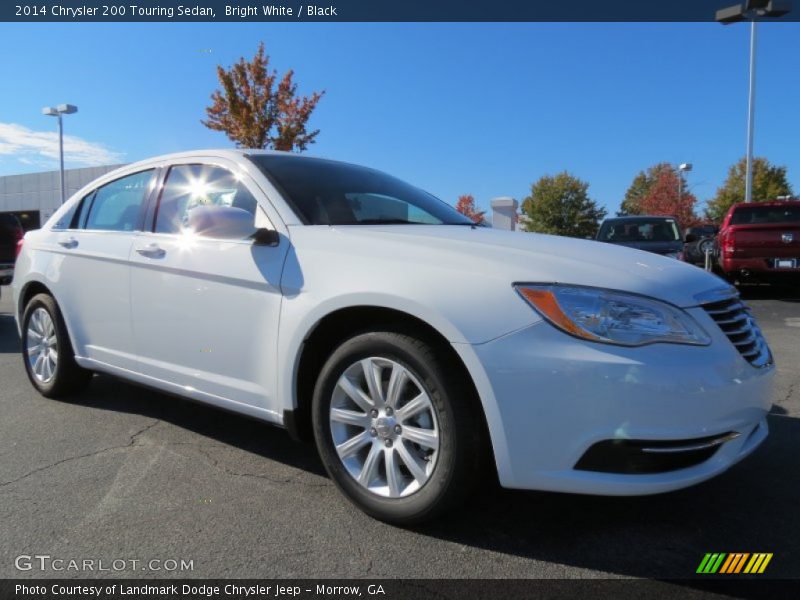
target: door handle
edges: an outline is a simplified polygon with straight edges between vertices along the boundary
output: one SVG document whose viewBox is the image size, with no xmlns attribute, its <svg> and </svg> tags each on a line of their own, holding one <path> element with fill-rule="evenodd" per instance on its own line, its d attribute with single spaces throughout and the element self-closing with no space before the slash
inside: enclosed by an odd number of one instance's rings
<svg viewBox="0 0 800 600">
<path fill-rule="evenodd" d="M 162 258 L 166 254 L 165 250 L 160 247 L 157 244 L 153 243 L 143 247 L 136 248 L 136 252 L 145 257 L 150 258 Z"/>
<path fill-rule="evenodd" d="M 58 244 L 67 249 L 72 249 L 78 246 L 78 242 L 73 236 L 68 238 L 58 240 Z"/>
</svg>

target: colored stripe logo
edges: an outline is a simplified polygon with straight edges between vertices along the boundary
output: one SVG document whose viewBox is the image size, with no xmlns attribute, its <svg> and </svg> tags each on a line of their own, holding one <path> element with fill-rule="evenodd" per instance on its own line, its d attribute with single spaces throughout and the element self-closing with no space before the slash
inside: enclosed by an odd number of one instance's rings
<svg viewBox="0 0 800 600">
<path fill-rule="evenodd" d="M 706 553 L 695 573 L 702 574 L 763 574 L 767 566 L 773 557 L 773 553 Z"/>
</svg>

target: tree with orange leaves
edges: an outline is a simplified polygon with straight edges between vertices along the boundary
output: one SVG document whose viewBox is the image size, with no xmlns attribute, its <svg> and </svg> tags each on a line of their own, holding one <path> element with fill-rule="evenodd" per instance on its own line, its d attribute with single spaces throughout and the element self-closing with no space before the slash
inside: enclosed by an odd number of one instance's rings
<svg viewBox="0 0 800 600">
<path fill-rule="evenodd" d="M 269 56 L 265 54 L 263 41 L 252 61 L 248 61 L 243 57 L 228 69 L 218 65 L 217 74 L 222 88 L 211 95 L 212 104 L 206 108 L 208 119 L 201 122 L 210 129 L 223 132 L 239 147 L 303 152 L 314 141 L 320 130 L 307 131 L 307 122 L 325 92 L 315 92 L 310 96 L 297 96 L 297 84 L 293 81 L 294 71 L 289 69 L 279 80 L 276 69 L 269 69 Z"/>
<path fill-rule="evenodd" d="M 477 210 L 474 197 L 468 194 L 460 196 L 456 204 L 456 210 L 472 220 L 476 223 L 483 223 L 486 212 Z"/>
<path fill-rule="evenodd" d="M 678 192 L 679 180 L 675 169 L 661 169 L 657 173 L 651 187 L 640 200 L 640 214 L 672 216 L 676 217 L 681 227 L 690 227 L 698 224 L 700 220 L 695 213 L 696 197 L 684 189 L 679 198 Z"/>
</svg>

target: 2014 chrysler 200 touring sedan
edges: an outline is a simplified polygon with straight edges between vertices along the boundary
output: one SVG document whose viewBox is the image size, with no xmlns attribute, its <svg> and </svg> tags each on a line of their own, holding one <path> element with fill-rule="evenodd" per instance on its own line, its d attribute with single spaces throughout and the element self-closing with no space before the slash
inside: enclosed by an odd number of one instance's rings
<svg viewBox="0 0 800 600">
<path fill-rule="evenodd" d="M 756 448 L 766 437 L 773 359 L 759 329 L 732 287 L 701 269 L 647 252 L 582 240 L 495 230 L 475 225 L 446 204 L 419 189 L 375 170 L 328 160 L 257 151 L 205 151 L 158 157 L 111 172 L 79 191 L 39 230 L 26 234 L 13 283 L 25 367 L 34 386 L 48 398 L 76 392 L 98 371 L 284 426 L 297 437 L 313 437 L 328 473 L 342 492 L 370 515 L 401 524 L 429 519 L 466 495 L 471 485 L 492 478 L 480 469 L 493 464 L 504 487 L 615 495 L 650 494 L 689 486 L 722 472 Z"/>
</svg>

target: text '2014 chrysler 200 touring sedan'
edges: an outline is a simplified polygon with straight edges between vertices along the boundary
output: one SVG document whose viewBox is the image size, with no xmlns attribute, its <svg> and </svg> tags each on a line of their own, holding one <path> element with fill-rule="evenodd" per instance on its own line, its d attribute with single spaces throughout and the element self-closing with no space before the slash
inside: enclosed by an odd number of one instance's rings
<svg viewBox="0 0 800 600">
<path fill-rule="evenodd" d="M 651 494 L 688 486 L 719 474 L 756 448 L 766 437 L 773 360 L 762 334 L 732 287 L 701 269 L 650 253 L 588 241 L 480 228 L 442 202 L 419 189 L 375 170 L 328 160 L 259 151 L 197 151 L 147 160 L 109 173 L 78 192 L 41 229 L 25 235 L 13 285 L 26 369 L 33 385 L 47 397 L 77 392 L 97 371 L 285 426 L 296 437 L 314 439 L 328 473 L 343 493 L 372 516 L 403 524 L 429 519 L 457 501 L 494 466 L 503 487 L 614 495 Z"/>
</svg>

